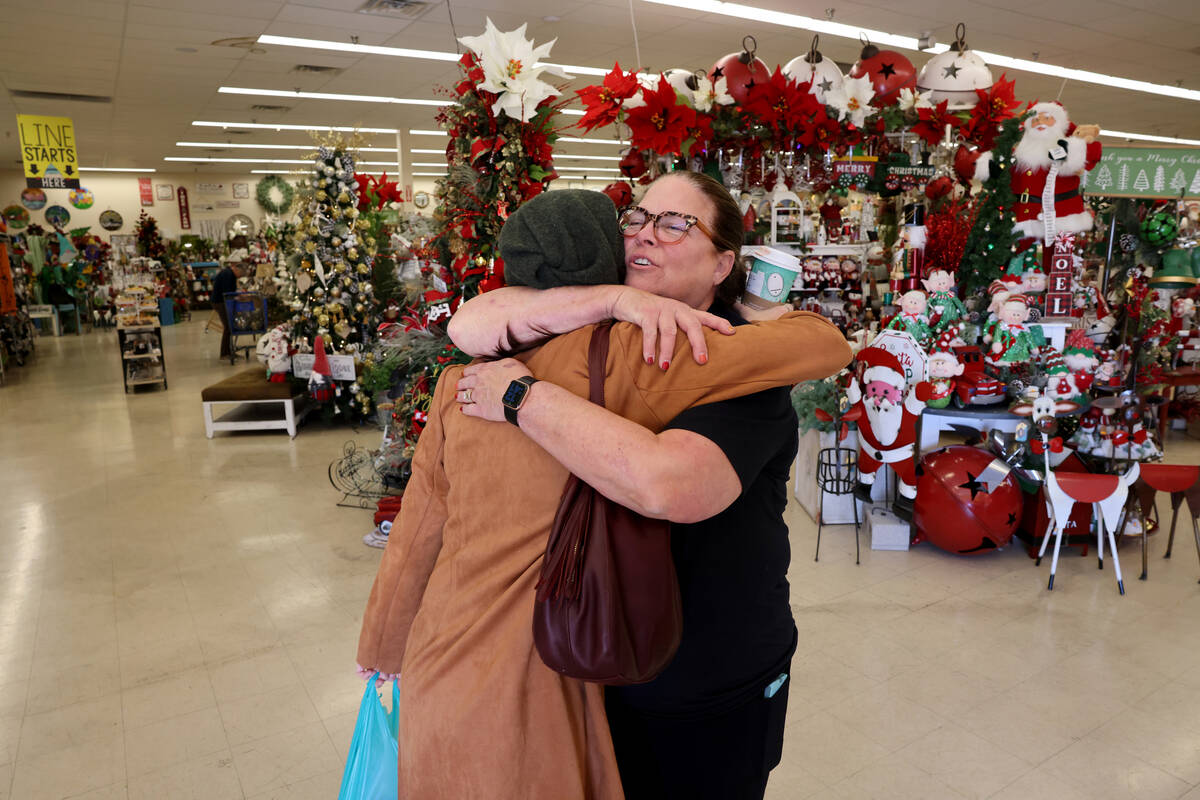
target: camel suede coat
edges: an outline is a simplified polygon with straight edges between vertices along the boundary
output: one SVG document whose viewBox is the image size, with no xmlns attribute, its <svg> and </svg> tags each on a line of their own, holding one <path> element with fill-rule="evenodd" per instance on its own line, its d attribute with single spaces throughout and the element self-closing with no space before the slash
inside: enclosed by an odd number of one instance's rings
<svg viewBox="0 0 1200 800">
<path fill-rule="evenodd" d="M 623 796 L 604 710 L 602 687 L 560 676 L 541 663 L 531 635 L 535 589 L 549 532 L 568 474 L 566 469 L 512 425 L 484 421 L 460 414 L 453 397 L 462 368 L 443 372 L 413 461 L 413 473 L 365 609 L 357 662 L 368 669 L 401 674 L 399 797 L 405 800 L 534 800 L 619 799 Z M 850 362 L 850 348 L 837 328 L 816 314 L 791 313 L 779 321 L 740 326 L 732 337 L 708 331 L 709 363 L 700 367 L 691 359 L 686 338 L 680 337 L 671 368 L 665 372 L 641 360 L 641 330 L 624 322 L 613 327 L 606 375 L 607 408 L 656 432 L 688 407 L 831 375 Z M 587 397 L 587 355 L 591 325 L 521 355 L 534 375 Z"/>
</svg>

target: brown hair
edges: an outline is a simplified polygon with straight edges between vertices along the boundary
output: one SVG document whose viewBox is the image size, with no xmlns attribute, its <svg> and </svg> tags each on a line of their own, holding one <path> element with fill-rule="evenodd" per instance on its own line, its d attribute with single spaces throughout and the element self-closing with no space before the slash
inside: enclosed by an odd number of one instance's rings
<svg viewBox="0 0 1200 800">
<path fill-rule="evenodd" d="M 733 252 L 734 257 L 733 266 L 729 274 L 716 288 L 716 299 L 731 306 L 741 298 L 748 278 L 741 259 L 741 249 L 744 242 L 743 218 L 738 204 L 722 184 L 706 174 L 682 170 L 669 173 L 665 177 L 676 177 L 687 181 L 706 196 L 713 208 L 713 219 L 710 225 L 713 232 L 712 241 L 717 250 Z"/>
</svg>

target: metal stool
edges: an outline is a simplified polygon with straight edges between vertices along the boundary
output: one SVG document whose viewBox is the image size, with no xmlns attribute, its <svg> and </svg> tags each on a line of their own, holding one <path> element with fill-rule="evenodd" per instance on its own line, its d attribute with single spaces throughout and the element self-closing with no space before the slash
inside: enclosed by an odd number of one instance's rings
<svg viewBox="0 0 1200 800">
<path fill-rule="evenodd" d="M 835 447 L 820 450 L 818 455 L 817 478 L 818 490 L 820 494 L 817 514 L 818 534 L 814 561 L 818 561 L 821 532 L 823 524 L 825 494 L 842 495 L 852 494 L 857 478 L 857 453 L 852 449 Z M 854 519 L 856 548 L 856 564 L 860 563 L 859 529 L 860 525 L 856 499 L 851 498 Z"/>
<path fill-rule="evenodd" d="M 1156 493 L 1160 491 L 1169 492 L 1171 497 L 1172 516 L 1167 547 L 1164 558 L 1171 557 L 1177 519 L 1183 500 L 1187 498 L 1198 555 L 1200 554 L 1200 465 L 1143 464 L 1135 489 L 1144 519 L 1154 510 Z"/>
</svg>

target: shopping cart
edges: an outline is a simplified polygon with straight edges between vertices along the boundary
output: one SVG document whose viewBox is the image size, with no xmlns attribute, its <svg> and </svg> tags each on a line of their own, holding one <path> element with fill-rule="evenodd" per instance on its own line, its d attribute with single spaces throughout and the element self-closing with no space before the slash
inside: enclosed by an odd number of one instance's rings
<svg viewBox="0 0 1200 800">
<path fill-rule="evenodd" d="M 266 301 L 260 292 L 238 292 L 225 295 L 226 317 L 229 325 L 230 341 L 230 361 L 234 364 L 239 349 L 245 351 L 243 357 L 248 361 L 250 351 L 255 349 L 259 337 L 266 334 L 268 327 Z M 238 337 L 250 337 L 249 344 L 238 344 Z"/>
</svg>

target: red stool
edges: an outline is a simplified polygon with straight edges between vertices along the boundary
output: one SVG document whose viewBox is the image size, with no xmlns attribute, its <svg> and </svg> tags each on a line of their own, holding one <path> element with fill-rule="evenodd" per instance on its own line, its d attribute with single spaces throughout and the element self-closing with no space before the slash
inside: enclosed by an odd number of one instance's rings
<svg viewBox="0 0 1200 800">
<path fill-rule="evenodd" d="M 1200 557 L 1200 486 L 1200 465 L 1145 464 L 1141 466 L 1140 476 L 1135 488 L 1144 519 L 1154 509 L 1156 492 L 1161 491 L 1171 493 L 1172 517 L 1167 547 L 1164 558 L 1170 558 L 1180 506 L 1186 496 L 1191 517 L 1198 557 Z"/>
</svg>

